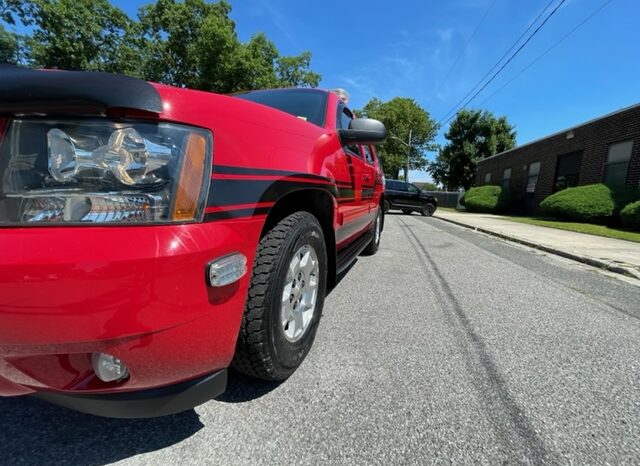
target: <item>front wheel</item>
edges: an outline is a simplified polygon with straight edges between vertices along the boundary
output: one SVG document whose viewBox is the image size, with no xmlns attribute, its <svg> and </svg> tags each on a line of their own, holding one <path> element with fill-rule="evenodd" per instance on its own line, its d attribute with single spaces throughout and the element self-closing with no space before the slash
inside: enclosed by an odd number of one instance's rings
<svg viewBox="0 0 640 466">
<path fill-rule="evenodd" d="M 281 221 L 264 236 L 259 244 L 255 260 L 246 304 L 232 366 L 237 370 L 250 376 L 269 381 L 277 381 L 287 379 L 304 360 L 313 343 L 322 311 L 326 289 L 327 271 L 327 257 L 325 241 L 321 226 L 315 217 L 309 213 L 300 211 L 290 215 Z"/>
<path fill-rule="evenodd" d="M 432 216 L 436 209 L 436 207 L 431 203 L 427 203 L 422 207 L 421 211 L 421 215 L 424 216 Z"/>
</svg>

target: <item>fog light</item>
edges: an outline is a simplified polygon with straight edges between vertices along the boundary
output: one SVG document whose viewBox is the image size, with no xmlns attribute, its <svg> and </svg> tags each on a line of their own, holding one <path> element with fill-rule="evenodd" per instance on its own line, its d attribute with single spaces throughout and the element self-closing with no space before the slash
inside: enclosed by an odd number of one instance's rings
<svg viewBox="0 0 640 466">
<path fill-rule="evenodd" d="M 92 353 L 92 364 L 94 371 L 99 379 L 105 382 L 119 381 L 129 377 L 129 372 L 125 364 L 117 358 L 111 355 L 104 353 Z"/>
<path fill-rule="evenodd" d="M 246 261 L 246 257 L 240 253 L 235 253 L 209 263 L 207 277 L 208 275 L 209 284 L 214 287 L 220 287 L 228 285 L 240 279 L 247 272 Z"/>
</svg>

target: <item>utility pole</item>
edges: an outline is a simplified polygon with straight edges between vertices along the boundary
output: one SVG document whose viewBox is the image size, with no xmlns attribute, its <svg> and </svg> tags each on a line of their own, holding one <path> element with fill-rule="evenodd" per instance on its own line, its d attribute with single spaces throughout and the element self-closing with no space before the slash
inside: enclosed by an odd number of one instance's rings
<svg viewBox="0 0 640 466">
<path fill-rule="evenodd" d="M 409 182 L 408 176 L 409 169 L 409 165 L 411 150 L 411 142 L 412 130 L 410 129 L 409 131 L 407 148 L 408 147 L 407 157 L 404 169 L 404 178 L 405 182 Z"/>
</svg>

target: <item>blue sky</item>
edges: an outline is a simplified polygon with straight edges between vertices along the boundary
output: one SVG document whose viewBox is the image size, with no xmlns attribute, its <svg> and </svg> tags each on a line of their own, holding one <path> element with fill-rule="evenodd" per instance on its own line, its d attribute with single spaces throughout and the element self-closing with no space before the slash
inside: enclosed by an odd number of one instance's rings
<svg viewBox="0 0 640 466">
<path fill-rule="evenodd" d="M 244 41 L 257 31 L 264 31 L 283 54 L 296 54 L 309 49 L 313 54 L 312 69 L 322 74 L 322 88 L 344 87 L 351 93 L 351 106 L 361 108 L 372 96 L 385 100 L 398 96 L 415 98 L 437 121 L 465 95 L 489 69 L 547 4 L 549 0 L 462 0 L 394 1 L 383 0 L 306 2 L 287 0 L 244 0 L 231 2 L 239 36 Z M 568 0 L 496 80 L 474 101 L 475 105 L 507 117 L 516 127 L 521 144 L 640 101 L 640 39 L 637 34 L 640 3 L 636 0 L 614 0 L 578 30 L 505 88 L 486 101 L 498 89 L 572 28 L 603 4 L 607 0 Z M 112 1 L 133 16 L 139 6 L 148 2 L 135 0 Z M 455 67 L 451 68 L 484 14 L 485 18 Z M 427 180 L 429 176 L 423 172 L 410 174 L 413 181 Z"/>
</svg>

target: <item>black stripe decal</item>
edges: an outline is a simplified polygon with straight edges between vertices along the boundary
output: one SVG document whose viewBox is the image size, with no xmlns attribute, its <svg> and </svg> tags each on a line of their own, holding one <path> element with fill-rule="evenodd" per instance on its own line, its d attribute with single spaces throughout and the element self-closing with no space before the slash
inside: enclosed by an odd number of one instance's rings
<svg viewBox="0 0 640 466">
<path fill-rule="evenodd" d="M 330 179 L 319 175 L 289 171 L 255 168 L 240 167 L 219 165 L 214 165 L 213 170 L 214 174 L 244 175 L 265 176 L 280 176 L 304 178 L 323 181 L 331 183 Z"/>
<path fill-rule="evenodd" d="M 327 191 L 335 197 L 345 197 L 343 196 L 338 196 L 338 191 L 333 184 L 328 184 L 305 183 L 300 181 L 276 180 L 232 180 L 220 179 L 213 182 L 210 189 L 207 202 L 207 207 L 212 207 L 242 204 L 250 204 L 268 202 L 275 202 L 283 196 L 295 191 L 305 189 L 322 189 Z"/>
</svg>

